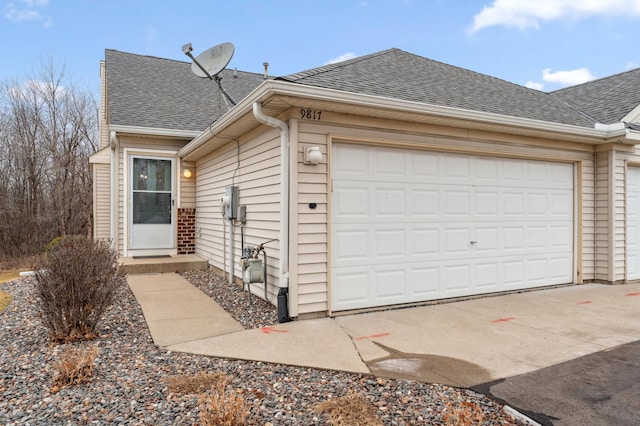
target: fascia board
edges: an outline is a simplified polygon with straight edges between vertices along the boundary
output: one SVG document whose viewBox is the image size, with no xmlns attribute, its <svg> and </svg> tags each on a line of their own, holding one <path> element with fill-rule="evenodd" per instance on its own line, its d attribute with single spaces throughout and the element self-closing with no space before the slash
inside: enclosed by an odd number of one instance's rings
<svg viewBox="0 0 640 426">
<path fill-rule="evenodd" d="M 110 164 L 110 147 L 109 146 L 105 147 L 104 147 L 98 151 L 93 154 L 89 156 L 89 163 L 92 164 Z"/>
<path fill-rule="evenodd" d="M 157 128 L 136 126 L 116 125 L 109 125 L 109 131 L 124 134 L 131 134 L 152 136 L 192 139 L 203 133 L 198 131 L 192 131 L 173 129 Z"/>
<path fill-rule="evenodd" d="M 638 105 L 632 110 L 624 117 L 622 118 L 621 122 L 627 123 L 632 122 L 640 122 L 640 105 Z"/>
<path fill-rule="evenodd" d="M 192 156 L 197 150 L 235 121 L 251 111 L 253 102 L 260 102 L 276 95 L 299 97 L 377 108 L 384 108 L 398 111 L 423 114 L 455 119 L 473 121 L 514 128 L 523 128 L 539 131 L 591 138 L 607 143 L 604 139 L 625 135 L 624 131 L 618 132 L 606 131 L 598 129 L 531 119 L 506 116 L 498 114 L 421 103 L 377 96 L 347 92 L 281 81 L 269 80 L 263 83 L 217 121 L 181 149 L 177 154 L 182 158 L 190 160 L 198 160 Z"/>
</svg>

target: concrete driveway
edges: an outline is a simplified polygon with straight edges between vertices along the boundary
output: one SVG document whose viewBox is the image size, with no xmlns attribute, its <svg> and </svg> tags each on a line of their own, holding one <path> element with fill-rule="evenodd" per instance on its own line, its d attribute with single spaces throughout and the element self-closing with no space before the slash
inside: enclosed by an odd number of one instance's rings
<svg viewBox="0 0 640 426">
<path fill-rule="evenodd" d="M 554 417 L 563 424 L 610 424 L 601 418 L 594 422 L 573 422 L 579 407 L 571 413 L 565 413 L 542 403 L 544 399 L 551 399 L 566 407 L 565 401 L 576 400 L 577 407 L 592 400 L 587 396 L 581 402 L 572 395 L 578 379 L 592 378 L 604 390 L 597 395 L 605 395 L 613 382 L 620 382 L 605 371 L 595 376 L 556 370 L 576 362 L 591 359 L 591 365 L 608 364 L 615 348 L 640 340 L 640 284 L 616 285 L 587 284 L 419 307 L 291 322 L 258 329 L 239 331 L 238 324 L 231 319 L 220 321 L 225 311 L 212 313 L 209 297 L 195 289 L 177 274 L 153 275 L 129 275 L 129 284 L 141 305 L 155 343 L 170 350 L 214 356 L 346 371 L 473 388 L 491 395 L 546 422 Z M 620 361 L 616 374 L 629 377 L 637 373 L 637 359 Z M 632 390 L 637 398 L 637 388 L 621 386 L 622 401 Z M 629 351 L 637 353 L 638 345 L 631 345 Z M 550 397 L 549 387 L 559 391 Z M 625 411 L 631 406 L 623 404 L 620 410 Z M 594 358 L 583 358 L 594 353 Z"/>
</svg>

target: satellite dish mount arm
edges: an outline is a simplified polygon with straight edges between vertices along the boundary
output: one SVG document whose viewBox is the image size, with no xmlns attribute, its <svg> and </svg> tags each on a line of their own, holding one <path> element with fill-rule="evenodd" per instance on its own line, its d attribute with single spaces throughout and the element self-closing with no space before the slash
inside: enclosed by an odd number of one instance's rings
<svg viewBox="0 0 640 426">
<path fill-rule="evenodd" d="M 206 76 L 208 78 L 215 81 L 221 91 L 230 102 L 235 106 L 237 103 L 231 96 L 223 87 L 221 83 L 221 79 L 218 75 L 212 76 L 205 67 L 203 67 L 200 63 L 191 53 L 192 49 L 190 43 L 182 47 L 183 51 L 199 68 Z"/>
</svg>

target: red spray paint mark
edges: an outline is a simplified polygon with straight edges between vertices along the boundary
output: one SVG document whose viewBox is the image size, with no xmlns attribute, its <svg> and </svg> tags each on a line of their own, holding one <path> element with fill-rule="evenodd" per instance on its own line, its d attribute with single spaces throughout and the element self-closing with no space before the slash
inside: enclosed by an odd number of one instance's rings
<svg viewBox="0 0 640 426">
<path fill-rule="evenodd" d="M 500 318 L 492 321 L 492 323 L 494 323 L 507 322 L 516 319 L 513 317 L 508 317 L 504 318 Z"/>
<path fill-rule="evenodd" d="M 260 328 L 261 332 L 265 334 L 269 334 L 275 332 L 281 333 L 285 333 L 289 331 L 285 330 L 283 330 L 277 329 L 273 327 L 269 326 L 265 326 Z"/>
<path fill-rule="evenodd" d="M 640 292 L 635 292 L 633 293 L 629 293 L 625 295 L 627 296 L 640 296 Z"/>
<path fill-rule="evenodd" d="M 364 336 L 356 338 L 356 340 L 360 340 L 376 338 L 384 337 L 390 335 L 390 333 L 386 332 L 383 333 L 375 334 L 368 336 Z"/>
<path fill-rule="evenodd" d="M 577 305 L 581 305 L 590 304 L 593 302 L 589 300 L 586 301 L 578 302 Z"/>
</svg>

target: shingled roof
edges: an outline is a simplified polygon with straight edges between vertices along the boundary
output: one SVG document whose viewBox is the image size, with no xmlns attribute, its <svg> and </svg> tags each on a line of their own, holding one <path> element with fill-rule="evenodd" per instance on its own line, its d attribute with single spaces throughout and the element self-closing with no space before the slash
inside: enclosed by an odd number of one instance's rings
<svg viewBox="0 0 640 426">
<path fill-rule="evenodd" d="M 618 74 L 552 92 L 553 95 L 583 112 L 593 118 L 593 120 L 603 124 L 612 124 L 620 121 L 630 112 L 640 104 L 640 68 Z"/>
<path fill-rule="evenodd" d="M 110 124 L 180 130 L 201 131 L 225 113 L 228 109 L 216 83 L 210 80 L 197 77 L 191 71 L 191 63 L 148 56 L 127 53 L 106 49 L 105 54 L 110 120 Z M 238 71 L 234 78 L 234 71 L 227 69 L 220 74 L 223 86 L 236 102 L 243 98 L 264 81 L 263 75 Z"/>
<path fill-rule="evenodd" d="M 439 62 L 394 48 L 376 53 L 286 76 L 278 79 L 300 84 L 411 101 L 422 103 L 498 114 L 515 117 L 526 118 L 593 128 L 593 122 L 547 93 L 531 89 L 493 77 Z"/>
<path fill-rule="evenodd" d="M 640 69 L 631 71 L 550 93 L 534 90 L 490 76 L 436 61 L 393 48 L 376 53 L 277 78 L 291 83 L 455 108 L 592 128 L 595 122 L 608 124 L 619 121 L 640 103 Z M 110 117 L 110 124 L 183 130 L 201 131 L 227 112 L 228 108 L 216 84 L 210 80 L 197 77 L 189 70 L 192 63 L 107 50 L 105 54 Z M 264 81 L 263 75 L 239 71 L 234 75 L 234 71 L 226 69 L 221 74 L 224 87 L 236 101 L 240 101 Z"/>
</svg>

